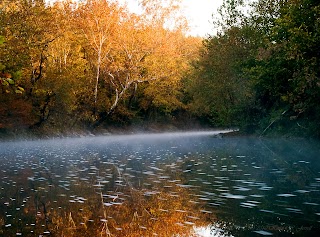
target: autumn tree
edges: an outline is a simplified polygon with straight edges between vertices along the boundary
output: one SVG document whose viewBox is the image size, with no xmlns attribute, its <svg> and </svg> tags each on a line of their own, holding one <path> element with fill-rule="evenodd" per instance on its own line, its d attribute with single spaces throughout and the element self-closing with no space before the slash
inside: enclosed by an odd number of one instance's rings
<svg viewBox="0 0 320 237">
<path fill-rule="evenodd" d="M 99 81 L 102 76 L 102 72 L 113 59 L 113 53 L 110 51 L 116 51 L 115 46 L 117 32 L 119 29 L 120 21 L 122 13 L 122 9 L 115 3 L 111 3 L 106 1 L 96 1 L 89 1 L 79 6 L 75 13 L 75 20 L 77 21 L 80 32 L 85 38 L 88 45 L 88 55 L 91 60 L 95 75 L 92 81 L 94 86 L 93 101 L 93 115 L 97 116 L 97 109 L 98 93 Z"/>
<path fill-rule="evenodd" d="M 134 14 L 116 1 L 91 0 L 75 3 L 71 1 L 59 1 L 49 4 L 42 0 L 29 1 L 25 0 L 1 1 L 1 33 L 6 42 L 0 49 L 2 73 L 8 73 L 1 79 L 4 84 L 14 84 L 20 93 L 24 89 L 23 102 L 29 110 L 24 112 L 29 119 L 25 119 L 32 128 L 63 129 L 69 128 L 77 124 L 87 124 L 93 129 L 112 117 L 116 120 L 124 118 L 128 121 L 132 118 L 145 117 L 151 110 L 170 116 L 173 112 L 183 108 L 181 82 L 184 72 L 190 69 L 189 60 L 194 57 L 200 39 L 185 36 L 187 24 L 179 11 L 180 1 L 141 1 L 142 14 Z"/>
<path fill-rule="evenodd" d="M 186 37 L 187 26 L 186 19 L 181 15 L 180 8 L 180 1 L 140 1 L 144 11 L 143 20 L 148 26 L 146 30 L 149 41 L 150 53 L 144 62 L 144 73 L 145 77 L 149 77 L 148 84 L 144 89 L 142 98 L 139 102 L 139 106 L 146 114 L 157 113 L 169 114 L 184 107 L 182 100 L 181 80 L 184 74 L 189 68 L 189 63 L 191 58 L 195 58 L 200 41 L 199 39 L 191 37 Z"/>
<path fill-rule="evenodd" d="M 48 44 L 53 41 L 52 32 L 55 28 L 50 18 L 50 13 L 45 6 L 45 2 L 40 0 L 34 1 L 17 1 L 3 1 L 1 4 L 1 33 L 5 38 L 5 46 L 1 50 L 1 63 L 6 66 L 6 71 L 13 75 L 13 79 L 26 90 L 28 98 L 20 99 L 23 109 L 19 111 L 24 114 L 26 123 L 27 124 L 33 123 L 34 119 L 31 113 L 31 109 L 34 104 L 31 96 L 35 91 L 36 83 L 44 76 L 44 66 L 46 58 L 46 52 Z M 15 108 L 9 107 L 10 110 Z"/>
<path fill-rule="evenodd" d="M 145 83 L 142 94 L 156 107 L 164 107 L 163 111 L 170 111 L 182 105 L 178 98 L 179 81 L 188 64 L 186 60 L 190 54 L 190 44 L 183 45 L 187 41 L 184 35 L 185 23 L 180 15 L 176 25 L 169 25 L 168 18 L 172 17 L 178 6 L 176 1 L 169 1 L 165 4 L 155 1 L 142 1 L 144 14 L 140 15 L 133 14 L 115 4 L 104 1 L 88 1 L 77 9 L 75 16 L 79 28 L 86 40 L 85 48 L 91 63 L 94 81 L 93 104 L 93 127 L 98 126 L 109 117 L 120 103 L 131 99 L 137 91 L 138 84 Z M 150 106 L 142 101 L 140 105 L 146 108 Z"/>
<path fill-rule="evenodd" d="M 24 107 L 29 109 L 25 111 L 28 123 L 28 126 L 35 127 L 41 126 L 48 122 L 49 127 L 64 127 L 69 126 L 74 118 L 71 114 L 76 110 L 76 95 L 82 80 L 86 67 L 86 63 L 83 59 L 83 54 L 82 49 L 79 45 L 78 37 L 73 32 L 74 27 L 71 20 L 71 15 L 74 6 L 70 3 L 57 3 L 52 6 L 47 6 L 44 1 L 18 1 L 7 3 L 4 7 L 1 16 L 5 24 L 2 30 L 7 39 L 2 55 L 3 62 L 10 73 L 18 71 L 20 76 L 19 85 L 27 91 L 24 95 Z"/>
<path fill-rule="evenodd" d="M 51 6 L 50 10 L 53 16 L 52 21 L 54 21 L 56 26 L 55 38 L 48 46 L 46 53 L 45 75 L 45 79 L 38 82 L 38 87 L 41 87 L 45 91 L 51 91 L 52 98 L 47 106 L 48 111 L 50 114 L 48 125 L 57 129 L 60 128 L 70 128 L 84 119 L 83 107 L 79 103 L 79 99 L 86 92 L 85 89 L 87 85 L 86 72 L 89 68 L 88 62 L 85 58 L 85 53 L 82 47 L 82 39 L 75 31 L 76 26 L 72 18 L 73 11 L 75 6 L 70 2 L 58 2 Z"/>
</svg>

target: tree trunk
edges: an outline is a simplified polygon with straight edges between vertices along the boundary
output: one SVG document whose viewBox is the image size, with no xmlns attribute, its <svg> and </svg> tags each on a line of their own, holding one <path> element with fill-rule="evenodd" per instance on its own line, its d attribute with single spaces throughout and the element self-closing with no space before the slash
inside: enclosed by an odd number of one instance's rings
<svg viewBox="0 0 320 237">
<path fill-rule="evenodd" d="M 99 118 L 92 126 L 93 129 L 97 128 L 99 126 L 113 113 L 117 106 L 119 102 L 119 101 L 122 97 L 126 91 L 130 86 L 133 83 L 127 83 L 120 93 L 119 93 L 118 89 L 115 89 L 116 94 L 115 99 L 112 105 L 109 109 L 108 111 L 103 112 L 99 114 Z"/>
<path fill-rule="evenodd" d="M 94 105 L 93 112 L 94 116 L 96 116 L 97 110 L 97 103 L 98 87 L 100 74 L 101 58 L 101 51 L 99 51 L 98 54 L 97 65 L 97 69 L 95 81 L 94 96 Z"/>
</svg>

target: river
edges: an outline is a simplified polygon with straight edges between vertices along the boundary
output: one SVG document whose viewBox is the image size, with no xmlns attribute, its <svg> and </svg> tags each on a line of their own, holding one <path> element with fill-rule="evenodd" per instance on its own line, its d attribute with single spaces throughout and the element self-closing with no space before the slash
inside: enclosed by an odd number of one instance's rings
<svg viewBox="0 0 320 237">
<path fill-rule="evenodd" d="M 0 236 L 153 236 L 317 236 L 320 231 L 320 145 L 315 141 L 308 141 L 301 139 L 273 139 L 250 137 L 225 137 L 217 134 L 224 131 L 168 133 L 57 139 L 48 140 L 5 142 L 0 143 Z"/>
</svg>

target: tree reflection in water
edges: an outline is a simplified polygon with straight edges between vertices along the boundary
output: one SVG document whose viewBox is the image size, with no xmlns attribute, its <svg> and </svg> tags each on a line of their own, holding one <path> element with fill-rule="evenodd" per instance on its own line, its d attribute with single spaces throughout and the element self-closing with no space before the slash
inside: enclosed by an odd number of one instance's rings
<svg viewBox="0 0 320 237">
<path fill-rule="evenodd" d="M 78 236 L 195 236 L 195 227 L 204 227 L 210 225 L 215 218 L 212 212 L 204 209 L 205 201 L 201 202 L 196 194 L 197 187 L 183 184 L 178 172 L 174 173 L 172 167 L 157 168 L 153 166 L 139 170 L 121 168 L 113 162 L 97 162 L 96 158 L 86 157 L 81 160 L 68 160 L 69 165 L 63 164 L 63 160 L 44 164 L 31 159 L 27 161 L 32 168 L 16 168 L 11 172 L 9 166 L 13 166 L 12 162 L 8 163 L 5 179 L 9 178 L 2 197 L 4 201 L 1 205 L 1 220 L 2 224 L 1 233 L 7 236 L 21 235 L 26 236 L 63 236 L 67 237 Z M 7 159 L 14 162 L 14 158 Z M 15 187 L 9 187 L 13 183 Z"/>
<path fill-rule="evenodd" d="M 318 193 L 320 185 L 319 145 L 299 140 L 240 138 L 188 137 L 166 134 L 156 135 L 93 138 L 27 142 L 0 143 L 0 236 L 37 236 L 44 235 L 61 236 L 192 236 L 195 232 L 196 227 L 210 227 L 210 236 L 225 236 L 229 233 L 239 236 L 254 236 L 258 234 L 287 236 L 294 232 L 298 236 L 316 236 L 319 231 L 320 202 Z M 215 234 L 216 216 L 222 233 Z"/>
</svg>

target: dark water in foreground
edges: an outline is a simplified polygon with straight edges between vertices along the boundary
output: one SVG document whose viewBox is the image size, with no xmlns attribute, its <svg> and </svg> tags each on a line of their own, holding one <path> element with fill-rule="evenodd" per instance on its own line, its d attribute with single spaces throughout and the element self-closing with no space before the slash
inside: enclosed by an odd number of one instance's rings
<svg viewBox="0 0 320 237">
<path fill-rule="evenodd" d="M 208 133 L 182 133 L 175 134 L 141 135 L 100 137 L 38 141 L 0 143 L 0 236 L 272 236 L 320 236 L 320 145 L 302 140 L 263 139 L 253 138 L 220 138 Z"/>
</svg>

